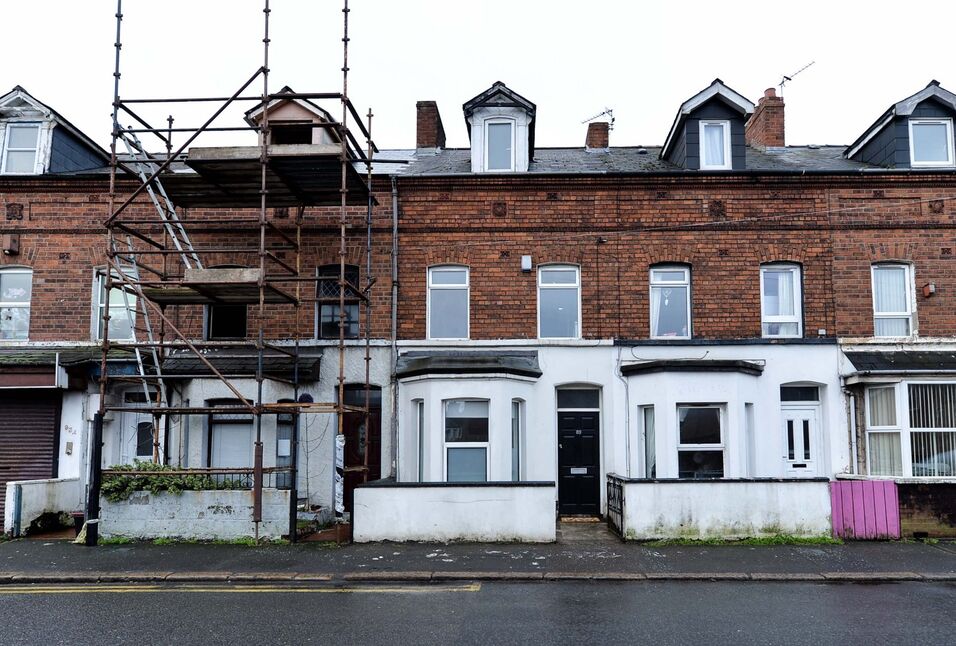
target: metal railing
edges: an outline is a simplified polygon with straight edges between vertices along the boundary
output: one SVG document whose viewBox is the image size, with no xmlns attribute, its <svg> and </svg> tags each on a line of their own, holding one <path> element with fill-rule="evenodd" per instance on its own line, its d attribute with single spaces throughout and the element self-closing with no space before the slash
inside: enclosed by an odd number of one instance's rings
<svg viewBox="0 0 956 646">
<path fill-rule="evenodd" d="M 620 537 L 624 539 L 624 481 L 613 475 L 608 473 L 607 480 L 607 521 L 610 529 Z"/>
</svg>

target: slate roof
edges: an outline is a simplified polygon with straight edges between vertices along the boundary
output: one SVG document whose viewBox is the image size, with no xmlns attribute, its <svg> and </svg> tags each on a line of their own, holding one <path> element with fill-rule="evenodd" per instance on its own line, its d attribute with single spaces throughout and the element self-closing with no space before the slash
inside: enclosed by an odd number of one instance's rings
<svg viewBox="0 0 956 646">
<path fill-rule="evenodd" d="M 880 372 L 889 373 L 907 371 L 948 372 L 956 370 L 956 351 L 849 351 L 844 353 L 858 372 Z"/>
<path fill-rule="evenodd" d="M 252 375 L 256 373 L 258 358 L 255 350 L 226 348 L 204 350 L 202 355 L 224 375 Z M 163 373 L 178 375 L 213 376 L 213 372 L 190 350 L 174 350 L 163 363 Z M 266 351 L 263 361 L 263 370 L 265 374 L 291 379 L 293 375 L 294 361 L 288 355 Z M 299 380 L 315 380 L 319 378 L 319 369 L 322 353 L 321 349 L 302 349 L 299 354 Z"/>
<path fill-rule="evenodd" d="M 708 171 L 687 170 L 660 158 L 660 147 L 637 147 L 613 147 L 605 151 L 587 151 L 583 148 L 537 148 L 527 174 L 573 174 L 650 173 L 700 174 Z M 877 167 L 845 159 L 842 155 L 843 146 L 790 146 L 763 150 L 747 148 L 747 170 L 777 172 L 856 172 Z M 403 168 L 403 174 L 409 176 L 472 175 L 470 149 L 446 149 L 435 153 L 418 154 L 412 163 Z M 732 175 L 748 171 L 722 171 L 722 173 Z M 514 173 L 505 176 L 521 175 L 525 173 Z"/>
<path fill-rule="evenodd" d="M 99 363 L 102 351 L 100 346 L 79 347 L 75 346 L 18 346 L 0 348 L 0 366 L 49 366 L 56 365 L 58 359 L 60 366 L 82 365 L 88 363 Z M 113 349 L 108 356 L 108 360 L 133 360 L 133 354 L 129 351 Z"/>
<path fill-rule="evenodd" d="M 397 360 L 396 375 L 400 378 L 429 374 L 477 374 L 500 373 L 539 378 L 542 373 L 538 363 L 536 351 L 512 351 L 508 352 L 494 351 L 446 352 L 412 351 L 400 355 Z"/>
</svg>

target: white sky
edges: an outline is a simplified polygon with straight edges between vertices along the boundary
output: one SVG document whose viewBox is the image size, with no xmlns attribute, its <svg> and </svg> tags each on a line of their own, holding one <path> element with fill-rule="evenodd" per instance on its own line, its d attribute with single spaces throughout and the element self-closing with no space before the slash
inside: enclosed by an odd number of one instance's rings
<svg viewBox="0 0 956 646">
<path fill-rule="evenodd" d="M 586 127 L 580 122 L 611 106 L 616 118 L 611 145 L 660 145 L 680 103 L 717 77 L 755 102 L 770 87 L 812 60 L 816 63 L 786 86 L 787 143 L 849 144 L 892 103 L 919 90 L 934 78 L 956 92 L 956 52 L 953 48 L 956 2 L 928 0 L 913 4 L 879 1 L 831 0 L 732 2 L 610 0 L 587 2 L 563 0 L 351 0 L 350 96 L 362 115 L 371 106 L 375 114 L 373 136 L 380 148 L 415 147 L 415 100 L 437 100 L 451 147 L 468 145 L 460 105 L 499 80 L 538 105 L 537 146 L 583 146 Z M 262 0 L 124 0 L 122 97 L 229 95 L 261 65 Z M 0 67 L 0 92 L 19 84 L 56 109 L 97 142 L 109 144 L 115 0 L 4 2 L 3 63 Z M 287 84 L 303 93 L 341 90 L 341 0 L 272 0 L 271 90 Z M 178 123 L 185 125 L 188 113 L 177 106 Z M 166 115 L 143 110 L 159 125 Z"/>
</svg>

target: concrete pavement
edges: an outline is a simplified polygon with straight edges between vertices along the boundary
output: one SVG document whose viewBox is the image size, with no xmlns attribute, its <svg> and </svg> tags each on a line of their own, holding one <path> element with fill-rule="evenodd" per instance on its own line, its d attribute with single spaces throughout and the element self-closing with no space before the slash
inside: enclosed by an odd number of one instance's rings
<svg viewBox="0 0 956 646">
<path fill-rule="evenodd" d="M 568 540 L 552 544 L 477 544 L 375 543 L 335 547 L 317 544 L 251 546 L 195 544 L 156 545 L 149 543 L 84 547 L 65 542 L 20 540 L 0 544 L 0 584 L 37 582 L 178 581 L 405 581 L 602 579 L 607 580 L 846 581 L 956 581 L 956 544 L 865 542 L 836 545 L 768 546 L 723 545 L 654 547 L 596 538 L 593 542 Z"/>
</svg>

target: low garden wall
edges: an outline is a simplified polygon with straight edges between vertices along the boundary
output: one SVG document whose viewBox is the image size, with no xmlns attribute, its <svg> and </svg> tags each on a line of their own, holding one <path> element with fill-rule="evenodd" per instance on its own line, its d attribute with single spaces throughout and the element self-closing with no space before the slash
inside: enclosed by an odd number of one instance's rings
<svg viewBox="0 0 956 646">
<path fill-rule="evenodd" d="M 553 542 L 556 536 L 555 513 L 556 490 L 554 482 L 448 483 L 396 483 L 390 479 L 359 486 L 354 492 L 353 537 L 354 542 L 391 541 L 468 541 L 491 542 Z"/>
<path fill-rule="evenodd" d="M 227 540 L 255 536 L 255 525 L 252 521 L 253 513 L 253 491 L 248 489 L 235 490 L 216 490 L 184 491 L 180 493 L 139 491 L 132 493 L 127 500 L 111 501 L 101 498 L 100 526 L 99 533 L 103 538 L 122 537 L 138 539 L 171 538 L 203 540 Z M 262 489 L 262 521 L 259 525 L 259 538 L 279 538 L 289 533 L 289 490 Z"/>
<path fill-rule="evenodd" d="M 776 535 L 811 536 L 829 536 L 831 532 L 831 506 L 829 484 L 826 478 L 797 480 L 781 479 L 654 480 L 626 479 L 610 475 L 608 488 L 619 488 L 621 500 L 620 533 L 626 540 L 685 539 L 735 539 Z"/>
<path fill-rule="evenodd" d="M 70 479 L 50 479 L 7 482 L 5 498 L 5 508 L 3 532 L 15 536 L 22 534 L 28 529 L 31 523 L 45 513 L 68 513 L 83 508 L 83 489 L 78 478 Z"/>
</svg>

